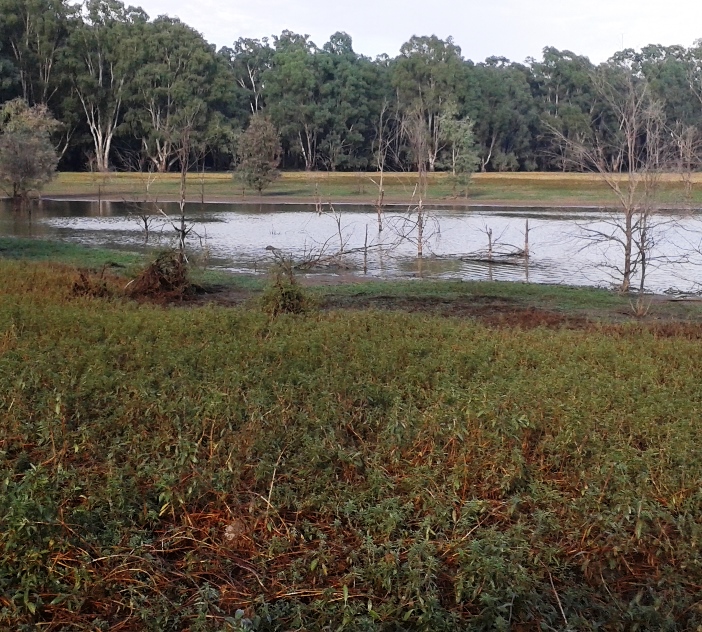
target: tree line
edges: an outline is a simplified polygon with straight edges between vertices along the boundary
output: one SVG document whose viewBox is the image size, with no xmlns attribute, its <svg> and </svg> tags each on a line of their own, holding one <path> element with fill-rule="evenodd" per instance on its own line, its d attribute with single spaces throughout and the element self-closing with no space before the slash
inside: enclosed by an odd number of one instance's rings
<svg viewBox="0 0 702 632">
<path fill-rule="evenodd" d="M 188 25 L 169 16 L 152 19 L 140 8 L 128 7 L 117 0 L 89 0 L 77 6 L 65 0 L 0 0 L 0 105 L 20 98 L 32 112 L 49 113 L 55 122 L 44 126 L 57 152 L 60 170 L 179 170 L 179 141 L 185 128 L 199 169 L 227 170 L 246 154 L 240 147 L 253 116 L 260 115 L 273 124 L 280 138 L 274 152 L 282 168 L 314 170 L 446 170 L 458 173 L 477 168 L 483 171 L 579 170 L 587 165 L 571 159 L 570 144 L 597 139 L 610 164 L 625 170 L 627 157 L 616 160 L 622 129 L 616 103 L 625 101 L 632 82 L 645 88 L 649 100 L 656 103 L 680 164 L 694 170 L 702 121 L 702 44 L 622 50 L 606 62 L 595 66 L 586 57 L 548 47 L 541 58 L 518 63 L 496 56 L 477 63 L 465 58 L 450 37 L 413 36 L 393 59 L 385 54 L 373 59 L 355 53 L 350 35 L 337 32 L 320 48 L 306 36 L 287 31 L 271 38 L 241 39 L 219 50 Z M 646 130 L 642 131 L 635 150 L 646 152 Z"/>
</svg>

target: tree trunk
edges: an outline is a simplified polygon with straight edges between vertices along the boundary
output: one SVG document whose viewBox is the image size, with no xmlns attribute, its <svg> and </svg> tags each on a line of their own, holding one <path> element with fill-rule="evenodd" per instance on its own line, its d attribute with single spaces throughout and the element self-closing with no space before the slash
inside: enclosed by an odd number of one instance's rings
<svg viewBox="0 0 702 632">
<path fill-rule="evenodd" d="M 633 231 L 632 224 L 633 215 L 631 210 L 627 209 L 625 214 L 624 257 L 624 262 L 622 278 L 622 282 L 619 290 L 623 293 L 628 292 L 631 284 L 632 264 Z"/>
</svg>

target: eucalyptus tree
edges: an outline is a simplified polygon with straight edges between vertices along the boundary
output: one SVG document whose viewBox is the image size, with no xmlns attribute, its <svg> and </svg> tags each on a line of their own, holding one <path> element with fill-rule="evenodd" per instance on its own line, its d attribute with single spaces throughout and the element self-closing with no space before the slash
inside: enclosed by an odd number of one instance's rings
<svg viewBox="0 0 702 632">
<path fill-rule="evenodd" d="M 138 66 L 139 53 L 144 45 L 145 25 L 149 17 L 141 9 L 127 8 L 118 0 L 87 0 L 82 6 L 78 26 L 72 32 L 68 42 L 67 61 L 70 70 L 73 90 L 82 108 L 93 144 L 95 167 L 100 171 L 108 171 L 110 164 L 110 152 L 117 129 L 123 123 L 124 105 L 129 95 Z"/>
<path fill-rule="evenodd" d="M 442 117 L 449 106 L 455 101 L 457 88 L 465 71 L 465 65 L 461 56 L 461 49 L 450 39 L 442 40 L 435 36 L 425 37 L 414 36 L 401 47 L 400 54 L 393 65 L 392 82 L 396 90 L 402 109 L 411 120 L 406 126 L 406 130 L 412 129 L 411 138 L 418 138 L 416 127 L 422 120 L 427 130 L 421 135 L 426 139 L 422 144 L 426 152 L 426 157 L 422 158 L 414 153 L 415 160 L 426 160 L 429 172 L 435 170 L 440 153 L 446 146 L 447 140 L 441 129 Z"/>
<path fill-rule="evenodd" d="M 688 50 L 681 46 L 647 45 L 639 51 L 628 49 L 618 52 L 612 58 L 610 62 L 629 67 L 632 73 L 645 79 L 653 97 L 662 102 L 668 121 L 677 121 L 681 126 L 698 125 L 702 124 L 698 99 L 695 94 L 694 86 L 690 82 L 690 75 L 694 68 L 694 47 Z"/>
<path fill-rule="evenodd" d="M 312 170 L 317 166 L 319 158 L 319 145 L 320 137 L 329 118 L 329 112 L 321 106 L 321 87 L 316 56 L 318 50 L 315 44 L 309 40 L 309 36 L 296 34 L 285 30 L 280 37 L 274 37 L 274 51 L 271 67 L 263 74 L 268 102 L 268 111 L 274 123 L 280 131 L 285 149 L 291 154 L 300 156 L 305 170 Z"/>
<path fill-rule="evenodd" d="M 593 87 L 591 76 L 594 71 L 594 67 L 587 57 L 577 55 L 568 50 L 560 51 L 552 47 L 546 47 L 543 51 L 543 60 L 531 64 L 532 91 L 542 109 L 541 115 L 547 128 L 557 128 L 563 137 L 577 139 L 583 137 L 589 129 L 592 115 L 598 99 Z M 544 136 L 546 143 L 541 149 L 543 154 L 548 158 L 543 165 L 547 167 L 554 166 L 565 171 L 570 167 L 565 144 L 556 136 L 550 134 Z"/>
<path fill-rule="evenodd" d="M 225 47 L 219 51 L 219 55 L 226 60 L 236 85 L 236 96 L 238 104 L 250 114 L 254 114 L 265 109 L 265 90 L 264 73 L 271 68 L 274 50 L 270 45 L 267 37 L 261 39 L 241 38 L 234 42 L 233 48 Z"/>
<path fill-rule="evenodd" d="M 527 80 L 529 69 L 503 58 L 492 57 L 474 67 L 475 88 L 480 98 L 473 100 L 471 109 L 468 113 L 475 122 L 474 131 L 479 148 L 481 170 L 512 171 L 536 168 L 533 159 L 532 143 L 540 124 L 538 109 Z"/>
<path fill-rule="evenodd" d="M 334 34 L 317 55 L 316 62 L 320 84 L 320 108 L 327 114 L 320 144 L 320 158 L 325 167 L 333 171 L 339 168 L 365 168 L 372 160 L 366 144 L 366 138 L 373 125 L 374 114 L 379 108 L 378 91 L 379 73 L 370 60 L 356 54 L 353 50 L 351 37 L 345 33 L 338 32 Z"/>
<path fill-rule="evenodd" d="M 66 49 L 75 14 L 77 9 L 65 0 L 0 0 L 0 37 L 16 68 L 21 91 L 21 97 L 31 105 L 41 104 L 50 105 L 55 98 L 61 86 L 60 59 Z"/>
<path fill-rule="evenodd" d="M 8 52 L 4 37 L 0 41 L 0 103 L 19 95 L 18 94 L 19 80 L 19 74 L 13 62 L 12 56 Z"/>
<path fill-rule="evenodd" d="M 136 67 L 130 83 L 129 110 L 125 117 L 141 144 L 143 152 L 153 169 L 159 172 L 167 172 L 178 160 L 177 141 L 179 132 L 188 122 L 193 139 L 198 132 L 203 133 L 209 119 L 209 102 L 215 80 L 217 65 L 214 51 L 198 32 L 176 19 L 160 16 L 154 22 L 143 25 L 144 40 L 136 52 Z"/>
<path fill-rule="evenodd" d="M 214 169 L 227 170 L 231 167 L 236 153 L 236 145 L 237 139 L 249 118 L 248 112 L 240 108 L 236 100 L 236 87 L 231 69 L 225 59 L 221 55 L 216 55 L 213 72 L 210 76 L 210 83 L 205 101 L 208 107 L 205 128 L 197 134 L 197 151 L 200 156 L 200 164 L 203 169 L 206 156 Z"/>
</svg>

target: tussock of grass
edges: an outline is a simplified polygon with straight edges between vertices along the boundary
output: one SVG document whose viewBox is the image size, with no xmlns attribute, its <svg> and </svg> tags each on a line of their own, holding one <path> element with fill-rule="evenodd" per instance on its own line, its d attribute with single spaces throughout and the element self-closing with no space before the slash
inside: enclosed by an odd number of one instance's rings
<svg viewBox="0 0 702 632">
<path fill-rule="evenodd" d="M 169 309 L 71 295 L 68 275 L 46 267 L 2 262 L 0 270 L 0 372 L 0 629 L 233 630 L 237 629 L 470 630 L 521 629 L 693 630 L 702 625 L 700 545 L 702 538 L 702 442 L 699 431 L 702 360 L 692 324 L 669 331 L 641 326 L 586 331 L 489 329 L 477 324 L 389 312 L 322 313 L 269 319 L 257 310 Z"/>
</svg>

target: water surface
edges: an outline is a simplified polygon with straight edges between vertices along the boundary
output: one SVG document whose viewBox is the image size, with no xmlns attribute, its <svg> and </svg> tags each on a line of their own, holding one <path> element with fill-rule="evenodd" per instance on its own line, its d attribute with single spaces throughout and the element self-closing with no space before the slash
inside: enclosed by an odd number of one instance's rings
<svg viewBox="0 0 702 632">
<path fill-rule="evenodd" d="M 265 273 L 272 260 L 272 248 L 301 261 L 318 259 L 327 265 L 303 272 L 307 274 L 344 274 L 380 278 L 429 278 L 479 280 L 487 279 L 609 287 L 618 279 L 622 248 L 617 242 L 592 239 L 593 233 L 617 236 L 616 226 L 622 217 L 596 209 L 485 207 L 452 208 L 435 206 L 429 212 L 425 228 L 421 263 L 417 258 L 416 216 L 403 206 L 389 206 L 383 219 L 385 229 L 379 233 L 376 213 L 371 205 L 335 205 L 319 214 L 311 204 L 268 204 L 264 205 L 212 203 L 187 205 L 186 210 L 191 232 L 187 241 L 192 255 L 214 268 L 256 274 Z M 0 234 L 60 240 L 74 243 L 133 251 L 163 248 L 174 244 L 176 233 L 172 225 L 179 211 L 176 204 L 158 204 L 158 208 L 146 206 L 139 208 L 127 202 L 45 200 L 30 214 L 14 212 L 6 201 L 0 201 Z M 702 241 L 702 220 L 697 213 L 657 215 L 646 287 L 651 291 L 699 291 L 702 267 L 699 245 Z M 149 239 L 146 243 L 142 215 L 149 215 Z M 529 229 L 528 258 L 523 256 L 527 220 Z M 492 256 L 488 251 L 490 231 L 492 235 Z"/>
</svg>

